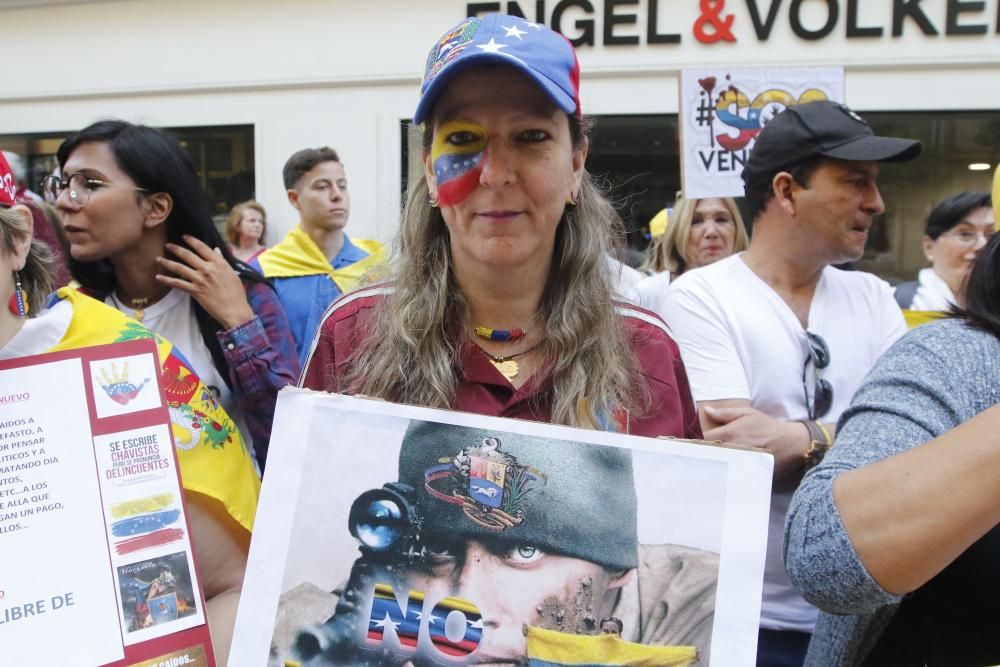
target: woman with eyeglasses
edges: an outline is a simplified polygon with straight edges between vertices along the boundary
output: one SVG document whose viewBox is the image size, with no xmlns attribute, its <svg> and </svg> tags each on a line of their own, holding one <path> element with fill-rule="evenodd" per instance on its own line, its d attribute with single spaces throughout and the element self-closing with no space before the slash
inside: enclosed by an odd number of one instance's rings
<svg viewBox="0 0 1000 667">
<path fill-rule="evenodd" d="M 119 120 L 101 121 L 69 136 L 57 150 L 62 177 L 51 177 L 46 184 L 62 214 L 70 249 L 70 269 L 85 293 L 107 303 L 178 346 L 221 403 L 252 438 L 258 464 L 264 468 L 277 391 L 296 380 L 299 366 L 287 320 L 274 290 L 259 273 L 234 258 L 211 219 L 204 194 L 190 160 L 178 142 L 160 130 Z"/>
<path fill-rule="evenodd" d="M 1000 237 L 995 236 L 978 253 L 964 295 L 964 306 L 957 315 L 913 329 L 880 359 L 841 418 L 835 443 L 820 465 L 806 475 L 791 504 L 785 534 L 785 565 L 793 583 L 806 599 L 824 610 L 814 632 L 806 664 L 817 667 L 920 665 L 1000 665 L 1000 571 L 996 568 L 1000 558 Z"/>
<path fill-rule="evenodd" d="M 225 664 L 245 569 L 250 535 L 253 528 L 260 483 L 243 440 L 222 407 L 213 399 L 186 361 L 167 340 L 156 339 L 182 482 L 185 489 L 188 522 L 197 559 L 217 661 Z M 0 359 L 4 360 L 119 341 L 154 338 L 154 334 L 124 314 L 69 287 L 60 288 L 44 310 L 43 305 L 53 285 L 54 260 L 48 247 L 33 237 L 33 217 L 27 206 L 14 204 L 13 196 L 3 188 L 4 176 L 10 171 L 0 156 L 0 309 Z M 31 553 L 14 553 L 14 560 L 32 558 Z M 205 433 L 218 425 L 211 435 Z"/>
<path fill-rule="evenodd" d="M 915 312 L 945 312 L 964 302 L 964 284 L 974 260 L 995 232 L 991 196 L 984 192 L 964 192 L 940 202 L 928 215 L 923 240 L 923 252 L 931 266 L 920 271 L 917 280 L 900 284 L 895 288 L 895 298 L 902 309 Z"/>
</svg>

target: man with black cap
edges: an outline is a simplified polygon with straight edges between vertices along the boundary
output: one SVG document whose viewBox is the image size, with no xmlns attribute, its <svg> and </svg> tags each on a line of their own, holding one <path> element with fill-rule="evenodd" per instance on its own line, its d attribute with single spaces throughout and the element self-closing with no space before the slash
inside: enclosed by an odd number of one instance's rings
<svg viewBox="0 0 1000 667">
<path fill-rule="evenodd" d="M 430 664 L 440 651 L 457 658 L 474 650 L 476 663 L 523 664 L 527 661 L 524 626 L 540 627 L 571 635 L 600 635 L 602 619 L 612 618 L 620 625 L 623 642 L 647 645 L 629 649 L 664 656 L 680 650 L 648 647 L 696 646 L 707 660 L 713 625 L 718 554 L 672 545 L 639 546 L 637 534 L 637 503 L 630 450 L 426 422 L 414 422 L 407 430 L 399 456 L 398 480 L 360 495 L 351 508 L 349 524 L 362 550 L 331 619 L 320 629 L 308 630 L 296 639 L 297 658 L 307 665 L 352 664 L 358 650 L 358 638 L 367 628 L 366 665 Z M 449 610 L 463 611 L 468 626 L 465 636 L 444 633 Z M 420 616 L 399 607 L 395 594 L 414 596 L 414 590 L 423 603 Z M 311 593 L 283 595 L 282 605 L 304 603 Z M 390 621 L 400 644 L 413 648 L 400 649 L 382 633 Z"/>
<path fill-rule="evenodd" d="M 804 471 L 818 462 L 833 441 L 835 423 L 873 363 L 907 328 L 888 284 L 867 273 L 838 270 L 832 266 L 861 259 L 874 217 L 884 212 L 884 203 L 876 184 L 880 163 L 907 161 L 918 156 L 922 145 L 914 140 L 876 136 L 865 121 L 841 103 L 821 101 L 790 107 L 773 118 L 762 130 L 742 173 L 753 231 L 748 251 L 684 275 L 671 286 L 663 313 L 680 345 L 706 438 L 765 447 L 775 455 L 775 472 L 758 651 L 758 666 L 801 665 L 818 612 L 795 592 L 783 569 L 781 547 L 784 519 L 790 498 Z"/>
</svg>

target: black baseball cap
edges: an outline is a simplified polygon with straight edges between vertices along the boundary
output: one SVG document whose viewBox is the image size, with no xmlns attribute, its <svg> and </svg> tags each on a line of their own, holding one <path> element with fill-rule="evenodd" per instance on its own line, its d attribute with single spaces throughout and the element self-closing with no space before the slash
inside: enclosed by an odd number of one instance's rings
<svg viewBox="0 0 1000 667">
<path fill-rule="evenodd" d="M 744 181 L 756 174 L 769 175 L 815 156 L 821 156 L 850 161 L 901 162 L 916 158 L 922 150 L 921 141 L 912 139 L 876 136 L 866 121 L 841 103 L 822 100 L 788 107 L 768 122 L 758 136 L 743 171 Z"/>
</svg>

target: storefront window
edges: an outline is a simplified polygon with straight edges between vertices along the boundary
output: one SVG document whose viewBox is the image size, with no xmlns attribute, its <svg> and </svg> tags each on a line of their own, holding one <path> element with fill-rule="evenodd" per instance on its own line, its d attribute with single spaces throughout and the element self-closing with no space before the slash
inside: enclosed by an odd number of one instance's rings
<svg viewBox="0 0 1000 667">
<path fill-rule="evenodd" d="M 877 135 L 919 138 L 923 143 L 922 156 L 913 162 L 882 165 L 879 183 L 886 206 L 886 213 L 878 218 L 870 233 L 865 255 L 854 267 L 872 272 L 894 283 L 912 279 L 925 264 L 921 244 L 926 216 L 938 202 L 962 191 L 990 191 L 993 171 L 1000 160 L 1000 116 L 994 112 L 865 112 L 864 116 Z M 588 168 L 602 182 L 626 223 L 630 249 L 644 249 L 648 243 L 648 220 L 671 200 L 681 185 L 677 115 L 646 115 L 642 116 L 600 116 L 594 129 Z"/>
<path fill-rule="evenodd" d="M 608 195 L 624 221 L 628 235 L 627 242 L 635 264 L 649 243 L 648 222 L 661 209 L 671 206 L 681 185 L 678 122 L 677 114 L 656 115 L 606 115 L 597 117 L 592 133 L 587 168 Z"/>
<path fill-rule="evenodd" d="M 184 127 L 167 129 L 180 143 L 191 158 L 207 198 L 207 203 L 218 226 L 223 227 L 229 211 L 233 205 L 254 197 L 254 129 L 252 125 Z M 69 132 L 39 135 L 0 135 L 0 148 L 19 153 L 29 172 L 29 182 L 36 191 L 42 178 L 57 168 L 56 151 Z"/>
<path fill-rule="evenodd" d="M 870 233 L 864 258 L 857 264 L 857 268 L 875 273 L 892 282 L 913 279 L 918 271 L 926 265 L 921 244 L 926 217 L 936 203 L 964 191 L 990 191 L 993 173 L 1000 159 L 1000 116 L 995 112 L 871 112 L 863 114 L 877 135 L 917 138 L 923 142 L 922 154 L 917 160 L 897 165 L 882 164 L 879 184 L 886 206 L 886 213 L 878 220 Z"/>
<path fill-rule="evenodd" d="M 887 211 L 877 219 L 871 231 L 864 257 L 854 267 L 877 274 L 892 283 L 912 279 L 925 264 L 921 246 L 925 218 L 935 204 L 950 196 L 968 190 L 989 192 L 993 171 L 1000 162 L 1000 116 L 994 112 L 866 112 L 862 115 L 868 120 L 876 134 L 920 139 L 923 143 L 922 157 L 912 162 L 882 165 L 879 183 Z M 587 167 L 603 187 L 625 222 L 632 261 L 636 261 L 648 245 L 648 221 L 662 208 L 671 204 L 681 184 L 678 127 L 676 114 L 610 115 L 596 117 Z M 405 122 L 401 126 L 403 139 L 403 195 L 407 179 L 419 174 L 420 135 Z M 976 171 L 970 165 L 979 165 Z"/>
</svg>

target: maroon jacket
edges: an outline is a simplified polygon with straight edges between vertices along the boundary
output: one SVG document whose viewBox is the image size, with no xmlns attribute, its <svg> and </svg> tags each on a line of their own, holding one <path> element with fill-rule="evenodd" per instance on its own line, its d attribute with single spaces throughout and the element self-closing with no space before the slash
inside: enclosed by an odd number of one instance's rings
<svg viewBox="0 0 1000 667">
<path fill-rule="evenodd" d="M 631 334 L 632 346 L 651 398 L 649 413 L 628 418 L 628 433 L 651 437 L 664 436 L 701 439 L 702 432 L 677 344 L 670 337 L 666 326 L 657 315 L 628 303 L 616 303 L 617 311 Z M 339 381 L 346 373 L 347 358 L 367 333 L 367 324 L 375 306 L 393 292 L 391 284 L 380 284 L 344 294 L 327 309 L 304 366 L 299 386 L 312 389 L 336 392 L 349 391 Z M 551 422 L 551 407 L 547 398 L 551 384 L 548 379 L 536 383 L 532 379 L 516 390 L 490 362 L 489 357 L 476 345 L 467 341 L 460 350 L 464 373 L 458 384 L 452 409 L 485 415 Z"/>
</svg>

